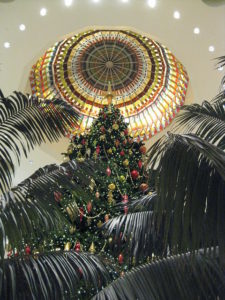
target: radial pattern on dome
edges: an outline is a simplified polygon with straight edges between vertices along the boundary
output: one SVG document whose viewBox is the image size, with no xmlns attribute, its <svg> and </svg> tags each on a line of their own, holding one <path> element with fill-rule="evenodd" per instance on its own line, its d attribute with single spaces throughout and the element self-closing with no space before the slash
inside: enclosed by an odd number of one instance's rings
<svg viewBox="0 0 225 300">
<path fill-rule="evenodd" d="M 120 110 L 129 126 L 130 132 L 134 137 L 147 139 L 165 127 L 175 115 L 184 102 L 188 83 L 188 76 L 183 66 L 166 47 L 147 37 L 131 31 L 121 30 L 91 30 L 70 37 L 55 44 L 52 48 L 48 49 L 32 68 L 30 77 L 32 93 L 39 97 L 51 99 L 59 97 L 72 104 L 81 116 L 80 126 L 77 130 L 81 132 L 89 128 L 94 118 L 98 116 L 99 111 L 107 102 L 106 97 L 109 81 L 114 95 L 113 104 Z"/>
</svg>

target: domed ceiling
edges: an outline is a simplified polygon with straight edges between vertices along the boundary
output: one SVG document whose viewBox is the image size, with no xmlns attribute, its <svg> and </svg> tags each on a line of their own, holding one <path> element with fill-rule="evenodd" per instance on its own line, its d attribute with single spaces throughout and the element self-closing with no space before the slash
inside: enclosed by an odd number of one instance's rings
<svg viewBox="0 0 225 300">
<path fill-rule="evenodd" d="M 183 66 L 167 48 L 146 36 L 127 30 L 90 30 L 75 35 L 56 43 L 52 48 L 48 49 L 32 68 L 30 78 L 32 93 L 39 97 L 51 99 L 59 97 L 72 104 L 81 117 L 79 127 L 74 130 L 81 132 L 89 128 L 94 118 L 98 116 L 99 110 L 108 103 L 106 98 L 109 82 L 113 93 L 113 104 L 119 108 L 129 126 L 130 132 L 135 138 L 148 139 L 168 125 L 184 102 L 188 84 L 188 76 Z"/>
</svg>

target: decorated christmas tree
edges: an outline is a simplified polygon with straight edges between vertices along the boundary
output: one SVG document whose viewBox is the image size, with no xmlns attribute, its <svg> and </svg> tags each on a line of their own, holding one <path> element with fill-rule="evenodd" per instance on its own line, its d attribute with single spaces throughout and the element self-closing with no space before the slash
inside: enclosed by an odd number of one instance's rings
<svg viewBox="0 0 225 300">
<path fill-rule="evenodd" d="M 111 248 L 112 238 L 104 239 L 104 233 L 101 229 L 103 224 L 123 210 L 124 214 L 127 214 L 129 209 L 129 201 L 148 190 L 147 180 L 144 173 L 144 161 L 146 148 L 142 142 L 137 142 L 129 135 L 128 128 L 118 108 L 111 104 L 112 94 L 109 89 L 107 96 L 108 104 L 100 112 L 99 116 L 93 123 L 88 133 L 76 135 L 72 138 L 66 155 L 72 160 L 76 160 L 80 162 L 89 161 L 94 161 L 98 167 L 91 176 L 91 184 L 78 195 L 76 192 L 70 189 L 64 189 L 64 193 L 60 194 L 60 204 L 70 219 L 71 223 L 71 227 L 69 231 L 72 235 L 69 240 L 67 234 L 61 241 L 61 246 L 66 245 L 67 251 L 71 246 L 77 251 L 104 252 L 112 255 Z M 122 251 L 117 258 L 119 265 L 123 265 L 124 257 Z M 73 213 L 70 207 L 76 207 Z"/>
</svg>

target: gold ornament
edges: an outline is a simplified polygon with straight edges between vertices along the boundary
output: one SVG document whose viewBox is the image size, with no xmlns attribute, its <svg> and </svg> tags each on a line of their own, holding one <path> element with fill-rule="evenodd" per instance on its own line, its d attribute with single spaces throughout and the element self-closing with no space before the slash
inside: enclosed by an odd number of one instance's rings
<svg viewBox="0 0 225 300">
<path fill-rule="evenodd" d="M 113 132 L 112 131 L 109 127 L 108 132 L 109 133 Z"/>
<path fill-rule="evenodd" d="M 114 183 L 112 183 L 108 185 L 109 190 L 113 191 L 113 189 L 114 191 L 116 187 Z"/>
<path fill-rule="evenodd" d="M 38 250 L 34 250 L 33 253 L 35 259 L 37 259 L 40 253 Z"/>
<path fill-rule="evenodd" d="M 112 191 L 109 191 L 108 196 L 108 203 L 110 204 L 114 203 L 114 201 Z"/>
<path fill-rule="evenodd" d="M 104 135 L 106 134 L 102 135 L 101 134 L 100 139 L 102 141 L 104 141 L 106 136 Z"/>
<path fill-rule="evenodd" d="M 113 240 L 112 237 L 108 237 L 110 238 L 108 240 L 109 244 L 111 244 Z"/>
<path fill-rule="evenodd" d="M 124 135 L 124 132 L 122 132 L 120 133 L 121 137 L 124 137 L 125 133 Z"/>
<path fill-rule="evenodd" d="M 131 156 L 133 153 L 131 149 L 129 149 L 129 155 Z"/>
<path fill-rule="evenodd" d="M 123 165 L 126 167 L 128 167 L 129 163 L 129 161 L 130 160 L 126 159 L 123 161 Z"/>
<path fill-rule="evenodd" d="M 68 242 L 65 244 L 64 251 L 69 251 L 71 247 L 71 243 L 69 242 Z"/>
<path fill-rule="evenodd" d="M 70 226 L 69 230 L 70 234 L 74 234 L 76 230 L 76 226 L 74 225 L 75 226 Z"/>
<path fill-rule="evenodd" d="M 112 154 L 112 148 L 109 148 L 107 151 L 108 154 Z"/>
<path fill-rule="evenodd" d="M 123 182 L 127 181 L 126 180 L 125 176 L 121 175 L 120 177 L 120 181 Z"/>
<path fill-rule="evenodd" d="M 96 252 L 94 242 L 92 242 L 90 247 L 89 250 L 90 253 L 93 254 Z"/>
<path fill-rule="evenodd" d="M 70 220 L 73 222 L 75 218 L 75 214 L 73 210 L 68 206 L 67 208 L 66 206 L 66 211 L 69 216 Z"/>
<path fill-rule="evenodd" d="M 95 186 L 95 182 L 93 178 L 90 180 L 90 182 L 89 187 L 92 192 L 93 192 Z"/>
<path fill-rule="evenodd" d="M 119 125 L 116 123 L 115 124 L 114 123 L 112 127 L 114 130 L 118 130 L 119 129 Z"/>
<path fill-rule="evenodd" d="M 103 224 L 102 221 L 99 220 L 97 224 L 97 227 L 100 228 L 101 228 L 102 224 Z"/>
<path fill-rule="evenodd" d="M 70 154 L 74 153 L 73 152 L 73 149 L 68 149 L 67 153 Z"/>
<path fill-rule="evenodd" d="M 91 223 L 91 218 L 87 218 L 87 223 L 89 227 Z"/>
<path fill-rule="evenodd" d="M 85 161 L 85 158 L 83 157 L 77 157 L 76 160 L 81 163 Z"/>
</svg>

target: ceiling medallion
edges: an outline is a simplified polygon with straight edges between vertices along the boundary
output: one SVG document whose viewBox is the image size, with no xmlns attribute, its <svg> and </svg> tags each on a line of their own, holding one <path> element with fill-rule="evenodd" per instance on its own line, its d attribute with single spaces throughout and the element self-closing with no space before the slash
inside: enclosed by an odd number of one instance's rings
<svg viewBox="0 0 225 300">
<path fill-rule="evenodd" d="M 72 104 L 81 116 L 79 131 L 84 131 L 89 128 L 94 118 L 98 116 L 99 110 L 108 103 L 105 96 L 108 88 L 108 82 L 111 82 L 111 88 L 114 96 L 112 102 L 120 110 L 129 126 L 130 132 L 135 138 L 147 139 L 167 126 L 184 102 L 188 84 L 188 76 L 183 66 L 165 46 L 143 35 L 127 30 L 91 30 L 75 35 L 56 43 L 52 48 L 48 49 L 32 68 L 30 78 L 32 93 L 39 97 L 51 99 L 59 97 Z"/>
</svg>

